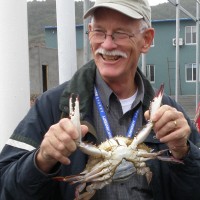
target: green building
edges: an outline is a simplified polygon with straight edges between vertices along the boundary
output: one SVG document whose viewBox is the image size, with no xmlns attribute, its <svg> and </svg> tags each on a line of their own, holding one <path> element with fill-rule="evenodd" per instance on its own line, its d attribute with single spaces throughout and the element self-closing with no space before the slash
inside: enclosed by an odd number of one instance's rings
<svg viewBox="0 0 200 200">
<path fill-rule="evenodd" d="M 173 96 L 175 93 L 176 64 L 176 63 L 176 19 L 170 20 L 152 20 L 152 26 L 155 30 L 155 37 L 149 52 L 146 56 L 146 75 L 149 79 L 154 87 L 158 88 L 162 82 L 165 84 L 165 92 L 168 94 Z M 196 95 L 196 23 L 191 19 L 180 19 L 180 34 L 179 43 L 180 47 L 179 76 L 179 87 L 180 85 L 179 95 Z M 49 48 L 57 48 L 57 27 L 45 27 L 46 47 Z M 83 25 L 76 25 L 76 40 L 77 50 L 83 50 Z M 141 67 L 142 63 L 141 58 L 137 66 Z"/>
<path fill-rule="evenodd" d="M 170 95 L 174 95 L 175 93 L 176 64 L 176 20 L 156 20 L 152 21 L 152 25 L 155 29 L 155 38 L 153 42 L 152 46 L 149 52 L 146 56 L 146 74 L 153 86 L 158 87 L 163 82 L 165 85 L 165 92 Z M 189 19 L 180 19 L 180 33 L 179 44 L 180 48 L 179 67 L 179 87 L 180 85 L 179 95 L 196 95 L 196 24 L 193 20 Z M 141 60 L 139 64 L 141 66 Z"/>
</svg>

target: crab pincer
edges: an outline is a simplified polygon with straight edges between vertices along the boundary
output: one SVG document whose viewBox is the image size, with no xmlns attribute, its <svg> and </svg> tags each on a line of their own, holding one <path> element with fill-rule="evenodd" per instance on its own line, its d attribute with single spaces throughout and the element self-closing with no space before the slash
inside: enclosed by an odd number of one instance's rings
<svg viewBox="0 0 200 200">
<path fill-rule="evenodd" d="M 71 94 L 69 101 L 69 115 L 72 122 L 76 128 L 78 132 L 79 136 L 77 140 L 76 139 L 76 144 L 79 146 L 82 141 L 81 140 L 82 136 L 81 138 L 81 130 L 80 117 L 79 102 L 79 96 L 75 94 Z"/>
</svg>

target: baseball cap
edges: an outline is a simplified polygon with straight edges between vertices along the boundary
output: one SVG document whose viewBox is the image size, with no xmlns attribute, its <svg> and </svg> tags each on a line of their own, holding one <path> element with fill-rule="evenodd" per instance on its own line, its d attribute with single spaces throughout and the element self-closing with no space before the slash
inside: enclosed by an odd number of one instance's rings
<svg viewBox="0 0 200 200">
<path fill-rule="evenodd" d="M 100 7 L 107 8 L 115 10 L 132 18 L 137 19 L 143 19 L 147 22 L 150 27 L 151 25 L 151 8 L 148 2 L 148 0 L 96 0 L 94 6 L 91 8 L 85 13 L 84 18 L 86 18 L 94 14 L 95 10 Z"/>
</svg>

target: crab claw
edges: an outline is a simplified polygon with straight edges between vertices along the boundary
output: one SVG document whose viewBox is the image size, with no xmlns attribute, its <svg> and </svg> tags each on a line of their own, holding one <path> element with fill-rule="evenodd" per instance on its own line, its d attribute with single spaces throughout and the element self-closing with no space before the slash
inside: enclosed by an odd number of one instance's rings
<svg viewBox="0 0 200 200">
<path fill-rule="evenodd" d="M 164 84 L 161 84 L 161 85 L 155 96 L 150 105 L 150 110 L 149 108 L 150 112 L 150 121 L 151 119 L 151 118 L 159 108 L 161 105 L 163 95 L 164 91 Z"/>
<path fill-rule="evenodd" d="M 133 140 L 133 141 L 130 146 L 130 148 L 134 149 L 136 148 L 138 144 L 142 143 L 148 136 L 151 131 L 151 130 L 153 127 L 153 123 L 151 119 L 151 117 L 159 108 L 161 104 L 164 90 L 164 85 L 163 83 L 160 87 L 160 88 L 154 97 L 150 105 L 150 109 L 149 107 L 150 113 L 150 119 L 148 123 L 143 127 L 135 137 Z"/>
<path fill-rule="evenodd" d="M 80 118 L 79 103 L 78 95 L 72 94 L 71 95 L 69 101 L 69 115 L 71 119 L 72 122 L 77 129 L 79 134 L 79 138 L 76 141 L 76 142 L 78 146 L 81 142 L 81 129 Z"/>
<path fill-rule="evenodd" d="M 161 84 L 161 85 L 158 91 L 154 97 L 154 98 L 151 103 L 150 106 L 149 111 L 150 109 L 150 119 L 148 123 L 144 126 L 143 127 L 134 138 L 130 146 L 130 148 L 134 149 L 136 148 L 138 144 L 142 143 L 148 136 L 150 132 L 153 127 L 153 123 L 151 119 L 151 115 L 152 117 L 154 114 L 159 108 L 161 104 L 164 90 L 164 84 Z"/>
</svg>

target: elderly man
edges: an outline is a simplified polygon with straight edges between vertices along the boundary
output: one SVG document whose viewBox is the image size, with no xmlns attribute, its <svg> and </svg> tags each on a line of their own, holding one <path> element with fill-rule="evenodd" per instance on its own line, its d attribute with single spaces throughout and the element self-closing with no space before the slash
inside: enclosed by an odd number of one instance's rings
<svg viewBox="0 0 200 200">
<path fill-rule="evenodd" d="M 135 127 L 132 134 L 146 123 L 149 116 L 148 110 L 150 101 L 154 98 L 154 91 L 149 82 L 137 67 L 138 61 L 141 53 L 147 53 L 154 37 L 154 30 L 151 26 L 151 20 L 150 7 L 147 0 L 96 0 L 95 5 L 85 14 L 85 18 L 91 16 L 91 22 L 88 27 L 88 34 L 94 59 L 81 68 L 69 81 L 41 95 L 25 117 L 20 123 L 0 154 L 0 167 L 1 175 L 0 200 L 39 200 L 62 199 L 70 200 L 75 198 L 75 185 L 54 181 L 51 177 L 79 174 L 85 167 L 88 157 L 77 148 L 76 140 L 79 136 L 78 131 L 69 118 L 68 100 L 71 93 L 78 93 L 80 97 L 81 127 L 82 135 L 85 140 L 98 144 L 111 137 L 118 135 L 127 136 L 128 129 L 136 112 L 138 112 L 135 122 Z M 110 183 L 102 189 L 97 191 L 92 199 L 111 199 L 173 200 L 184 199 L 200 200 L 200 193 L 198 189 L 200 184 L 200 136 L 180 106 L 169 97 L 164 95 L 162 105 L 152 117 L 154 127 L 148 138 L 143 142 L 156 151 L 169 148 L 168 154 L 181 161 L 185 164 L 177 164 L 155 160 L 150 160 L 147 164 L 154 174 L 149 185 L 145 177 L 134 173 L 128 180 Z M 104 126 L 98 111 L 98 105 L 94 97 L 94 87 L 97 91 L 112 132 L 110 136 Z"/>
</svg>

